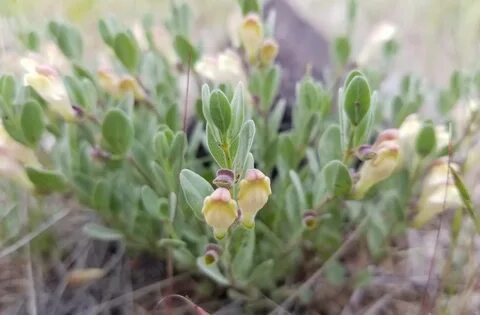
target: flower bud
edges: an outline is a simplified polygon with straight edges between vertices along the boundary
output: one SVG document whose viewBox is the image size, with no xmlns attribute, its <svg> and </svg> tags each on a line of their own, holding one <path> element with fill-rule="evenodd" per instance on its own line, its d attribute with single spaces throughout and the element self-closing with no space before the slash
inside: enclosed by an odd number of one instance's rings
<svg viewBox="0 0 480 315">
<path fill-rule="evenodd" d="M 250 62 L 254 62 L 256 60 L 257 54 L 263 39 L 263 26 L 261 22 L 260 18 L 257 14 L 251 13 L 245 17 L 240 27 L 239 34 L 240 40 L 244 48 L 248 58 Z"/>
<path fill-rule="evenodd" d="M 221 254 L 221 248 L 215 244 L 208 244 L 206 247 L 204 257 L 206 266 L 207 265 L 209 265 L 217 263 Z"/>
<path fill-rule="evenodd" d="M 204 199 L 202 212 L 208 225 L 210 225 L 213 229 L 214 234 L 217 239 L 222 239 L 225 235 L 231 225 L 233 224 L 237 217 L 237 209 L 235 201 L 231 197 L 229 190 L 222 188 L 217 188 L 212 194 Z"/>
<path fill-rule="evenodd" d="M 47 65 L 39 65 L 34 60 L 28 59 L 22 59 L 21 63 L 27 72 L 24 76 L 24 84 L 33 88 L 48 104 L 49 109 L 59 115 L 67 121 L 73 121 L 75 118 L 75 112 L 71 106 L 68 94 L 61 77 L 55 69 Z"/>
<path fill-rule="evenodd" d="M 278 43 L 273 39 L 266 39 L 262 44 L 259 55 L 261 64 L 264 65 L 269 65 L 273 63 L 278 54 Z"/>
<path fill-rule="evenodd" d="M 358 147 L 355 153 L 356 157 L 360 160 L 363 161 L 370 160 L 376 157 L 376 153 L 373 149 L 371 145 L 362 145 Z"/>
<path fill-rule="evenodd" d="M 303 218 L 303 224 L 307 230 L 312 230 L 317 226 L 318 220 L 318 216 L 315 212 L 311 211 L 307 211 L 309 212 L 304 213 Z"/>
<path fill-rule="evenodd" d="M 228 169 L 221 169 L 216 172 L 216 177 L 213 181 L 214 184 L 218 187 L 229 189 L 233 186 L 234 180 L 234 172 Z"/>
<path fill-rule="evenodd" d="M 119 90 L 121 94 L 132 93 L 136 101 L 137 100 L 144 100 L 145 98 L 146 93 L 145 92 L 139 84 L 137 80 L 132 77 L 128 76 L 126 76 L 119 81 L 118 86 L 118 90 Z"/>
<path fill-rule="evenodd" d="M 267 203 L 269 195 L 271 194 L 270 179 L 260 171 L 256 169 L 249 169 L 246 173 L 245 178 L 240 181 L 240 187 L 238 195 L 238 202 L 241 213 L 241 221 L 244 226 L 248 228 L 254 228 L 254 220 L 257 213 Z"/>
<path fill-rule="evenodd" d="M 388 140 L 375 145 L 374 148 L 376 155 L 373 159 L 364 162 L 359 172 L 359 179 L 354 188 L 354 199 L 361 199 L 367 193 L 370 188 L 379 182 L 389 177 L 393 173 L 397 166 L 399 158 L 399 147 L 396 141 Z"/>
<path fill-rule="evenodd" d="M 99 69 L 97 72 L 98 80 L 100 87 L 110 94 L 113 95 L 117 95 L 119 94 L 118 83 L 118 79 L 116 75 L 111 71 L 106 69 Z"/>
</svg>

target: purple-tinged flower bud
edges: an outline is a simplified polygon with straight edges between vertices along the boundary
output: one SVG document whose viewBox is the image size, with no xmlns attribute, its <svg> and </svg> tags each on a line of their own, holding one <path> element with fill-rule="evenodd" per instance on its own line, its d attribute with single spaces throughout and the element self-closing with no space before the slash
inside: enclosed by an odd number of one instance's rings
<svg viewBox="0 0 480 315">
<path fill-rule="evenodd" d="M 358 159 L 362 161 L 370 160 L 376 157 L 376 153 L 374 149 L 373 149 L 371 145 L 364 144 L 364 145 L 359 146 L 356 151 L 355 154 Z"/>
<path fill-rule="evenodd" d="M 234 172 L 228 169 L 221 169 L 216 172 L 216 177 L 213 181 L 213 183 L 218 187 L 229 189 L 233 186 L 235 178 L 235 176 Z"/>
<path fill-rule="evenodd" d="M 312 230 L 317 226 L 318 220 L 318 216 L 315 212 L 311 211 L 307 211 L 309 212 L 304 213 L 303 218 L 303 224 L 307 230 Z"/>
<path fill-rule="evenodd" d="M 214 244 L 207 244 L 205 251 L 204 258 L 206 266 L 207 265 L 209 265 L 217 263 L 222 252 L 221 248 L 218 245 Z"/>
</svg>

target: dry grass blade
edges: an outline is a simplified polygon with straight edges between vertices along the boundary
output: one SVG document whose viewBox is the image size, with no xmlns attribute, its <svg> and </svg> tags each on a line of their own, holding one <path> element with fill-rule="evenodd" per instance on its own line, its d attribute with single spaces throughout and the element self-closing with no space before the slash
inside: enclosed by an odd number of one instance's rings
<svg viewBox="0 0 480 315">
<path fill-rule="evenodd" d="M 24 246 L 28 244 L 35 238 L 55 224 L 69 214 L 71 210 L 70 209 L 66 209 L 53 215 L 50 219 L 43 223 L 37 226 L 35 230 L 29 233 L 23 237 L 18 241 L 10 246 L 7 247 L 0 252 L 0 259 L 5 257 L 13 253 Z"/>
</svg>

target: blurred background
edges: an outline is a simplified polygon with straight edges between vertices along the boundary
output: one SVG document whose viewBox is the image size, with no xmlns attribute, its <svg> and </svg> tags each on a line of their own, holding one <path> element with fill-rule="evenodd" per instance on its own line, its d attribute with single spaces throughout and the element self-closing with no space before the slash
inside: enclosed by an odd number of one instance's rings
<svg viewBox="0 0 480 315">
<path fill-rule="evenodd" d="M 470 69 L 476 66 L 479 52 L 480 22 L 480 1 L 474 0 L 373 0 L 358 2 L 357 18 L 352 35 L 352 55 L 359 53 L 368 37 L 378 25 L 385 22 L 395 26 L 397 39 L 401 44 L 391 70 L 396 73 L 405 73 L 410 72 L 425 78 L 427 82 L 437 86 L 446 83 L 454 69 Z M 88 50 L 93 52 L 97 46 L 102 44 L 96 29 L 98 17 L 110 14 L 120 17 L 126 24 L 136 25 L 146 13 L 151 13 L 155 19 L 161 20 L 167 16 L 169 1 L 163 0 L 137 0 L 133 1 L 117 0 L 69 0 L 65 1 L 47 0 L 32 1 L 28 0 L 0 0 L 0 52 L 2 56 L 1 64 L 3 68 L 11 65 L 9 56 L 15 45 L 12 39 L 16 31 L 24 29 L 42 31 L 49 19 L 69 20 L 85 32 L 90 31 L 92 36 L 87 39 Z M 215 51 L 227 44 L 229 35 L 229 24 L 238 13 L 235 0 L 187 0 L 193 9 L 195 29 L 205 52 Z M 270 2 L 282 1 L 288 3 L 299 17 L 306 20 L 310 25 L 330 42 L 336 37 L 346 33 L 346 12 L 348 1 L 314 0 L 270 0 Z M 297 36 L 302 34 L 291 34 Z"/>
</svg>

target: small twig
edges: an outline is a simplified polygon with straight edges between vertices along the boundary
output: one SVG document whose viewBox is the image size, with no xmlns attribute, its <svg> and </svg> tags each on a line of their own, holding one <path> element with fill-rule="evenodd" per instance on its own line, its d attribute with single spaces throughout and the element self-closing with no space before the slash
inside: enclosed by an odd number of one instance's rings
<svg viewBox="0 0 480 315">
<path fill-rule="evenodd" d="M 281 304 L 277 307 L 271 312 L 268 314 L 276 314 L 282 309 L 287 309 L 302 292 L 313 285 L 322 274 L 327 266 L 332 262 L 336 260 L 342 256 L 358 238 L 362 235 L 364 227 L 366 226 L 369 221 L 369 217 L 367 214 L 345 242 L 328 258 L 316 272 L 312 275 L 298 288 Z"/>
<path fill-rule="evenodd" d="M 429 309 L 434 307 L 434 300 L 427 304 L 427 298 L 429 287 L 430 281 L 435 263 L 435 258 L 437 253 L 440 235 L 442 227 L 443 220 L 443 216 L 440 216 L 440 220 L 436 235 L 433 255 L 431 259 L 429 268 L 427 284 L 425 288 L 423 296 L 421 305 L 420 314 L 429 314 L 430 310 Z M 450 176 L 450 167 L 453 149 L 452 144 L 451 129 L 451 125 L 449 125 L 449 142 L 448 146 L 447 175 L 447 182 Z M 443 203 L 442 204 L 442 212 L 445 211 L 446 206 L 447 192 L 448 187 L 447 183 L 445 184 Z M 433 297 L 434 299 L 435 294 L 434 292 Z"/>
<path fill-rule="evenodd" d="M 127 293 L 105 302 L 93 308 L 92 314 L 98 314 L 102 312 L 121 305 L 126 301 L 133 300 L 137 299 L 145 295 L 150 293 L 164 288 L 170 285 L 170 281 L 179 280 L 184 278 L 189 275 L 187 273 L 180 275 L 174 277 L 174 278 L 162 280 L 144 287 L 138 289 Z"/>
<path fill-rule="evenodd" d="M 11 254 L 27 244 L 35 238 L 55 224 L 69 214 L 71 210 L 70 209 L 66 209 L 62 211 L 55 214 L 47 221 L 37 226 L 35 230 L 21 238 L 20 240 L 8 247 L 4 249 L 0 252 L 0 258 L 3 258 Z"/>
<path fill-rule="evenodd" d="M 30 315 L 37 315 L 36 297 L 35 282 L 33 274 L 33 273 L 30 244 L 27 244 L 26 248 L 26 257 L 27 259 L 26 272 L 28 280 L 28 286 L 29 304 L 28 302 L 29 307 L 29 311 Z"/>
</svg>

